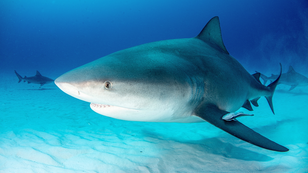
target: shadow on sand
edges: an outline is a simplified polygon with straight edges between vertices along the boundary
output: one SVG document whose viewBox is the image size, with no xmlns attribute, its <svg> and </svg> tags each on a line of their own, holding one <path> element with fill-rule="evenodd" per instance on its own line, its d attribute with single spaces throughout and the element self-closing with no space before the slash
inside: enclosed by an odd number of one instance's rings
<svg viewBox="0 0 308 173">
<path fill-rule="evenodd" d="M 143 129 L 143 135 L 147 137 L 158 138 L 164 140 L 172 141 L 186 145 L 193 150 L 197 150 L 198 152 L 202 152 L 217 155 L 223 156 L 227 158 L 231 158 L 236 159 L 248 161 L 259 161 L 264 162 L 269 161 L 274 159 L 270 157 L 269 156 L 252 151 L 239 147 L 227 142 L 224 142 L 222 138 L 218 137 L 212 138 L 208 138 L 201 140 L 181 140 L 171 137 L 167 137 L 165 138 L 162 134 L 151 131 L 149 131 L 145 129 L 144 131 Z"/>
</svg>

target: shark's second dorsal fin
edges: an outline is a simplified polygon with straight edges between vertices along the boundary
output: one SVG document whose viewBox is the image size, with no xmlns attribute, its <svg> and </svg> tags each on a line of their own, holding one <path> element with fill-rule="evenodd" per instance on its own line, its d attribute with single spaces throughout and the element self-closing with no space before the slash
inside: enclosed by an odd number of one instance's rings
<svg viewBox="0 0 308 173">
<path fill-rule="evenodd" d="M 42 76 L 39 71 L 36 71 L 36 76 Z"/>
<path fill-rule="evenodd" d="M 227 54 L 229 54 L 223 42 L 222 38 L 220 25 L 219 18 L 217 15 L 210 20 L 199 34 L 197 37 L 198 38 L 209 44 L 215 48 Z"/>
<path fill-rule="evenodd" d="M 252 75 L 261 85 L 261 83 L 260 78 L 261 74 L 262 73 L 257 72 Z"/>
</svg>

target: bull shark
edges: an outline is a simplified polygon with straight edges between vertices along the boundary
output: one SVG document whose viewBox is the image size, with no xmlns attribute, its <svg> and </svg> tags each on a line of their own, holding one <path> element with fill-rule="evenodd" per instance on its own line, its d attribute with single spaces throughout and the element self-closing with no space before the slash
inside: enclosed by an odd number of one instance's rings
<svg viewBox="0 0 308 173">
<path fill-rule="evenodd" d="M 176 122 L 189 123 L 206 121 L 236 137 L 260 147 L 274 151 L 287 152 L 287 148 L 268 139 L 239 122 L 236 118 L 246 114 L 234 112 L 243 107 L 252 111 L 251 100 L 256 101 L 260 96 L 265 96 L 273 112 L 274 112 L 272 101 L 275 88 L 278 83 L 280 76 L 272 83 L 267 86 L 262 85 L 259 79 L 260 73 L 250 75 L 237 60 L 230 56 L 222 40 L 219 18 L 216 16 L 210 20 L 199 34 L 193 38 L 174 39 L 148 43 L 116 52 L 74 69 L 62 75 L 55 80 L 55 84 L 64 92 L 76 98 L 90 103 L 91 109 L 100 114 L 118 119 L 132 121 L 161 122 Z"/>
<path fill-rule="evenodd" d="M 307 86 L 308 84 L 308 78 L 301 74 L 295 71 L 293 67 L 291 66 L 289 66 L 289 68 L 288 72 L 284 73 L 282 73 L 281 78 L 278 83 L 278 84 L 282 84 L 291 86 L 289 90 L 290 91 L 294 89 L 295 87 L 300 86 Z M 273 81 L 279 76 L 273 74 L 269 77 L 268 77 L 264 75 L 262 73 L 260 77 L 263 79 L 265 85 L 267 82 L 268 81 Z"/>
<path fill-rule="evenodd" d="M 36 71 L 36 75 L 31 77 L 27 77 L 25 76 L 24 78 L 16 72 L 16 70 L 14 71 L 17 76 L 19 80 L 18 83 L 20 83 L 22 81 L 29 83 L 27 84 L 31 83 L 40 84 L 40 88 L 45 84 L 52 83 L 54 80 L 47 77 L 41 75 L 39 71 Z"/>
</svg>

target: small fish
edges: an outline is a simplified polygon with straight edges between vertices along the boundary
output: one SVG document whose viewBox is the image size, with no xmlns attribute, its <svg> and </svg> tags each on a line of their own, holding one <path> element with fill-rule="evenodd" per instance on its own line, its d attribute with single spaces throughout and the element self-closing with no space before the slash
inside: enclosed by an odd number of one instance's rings
<svg viewBox="0 0 308 173">
<path fill-rule="evenodd" d="M 228 121 L 236 121 L 236 118 L 243 116 L 254 116 L 254 114 L 245 114 L 242 112 L 231 112 L 227 114 L 222 117 L 223 120 Z"/>
</svg>

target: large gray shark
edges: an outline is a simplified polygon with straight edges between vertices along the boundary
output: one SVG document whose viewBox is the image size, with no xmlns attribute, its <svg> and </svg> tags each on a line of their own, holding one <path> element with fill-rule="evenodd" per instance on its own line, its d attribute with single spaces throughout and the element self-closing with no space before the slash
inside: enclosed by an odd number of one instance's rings
<svg viewBox="0 0 308 173">
<path fill-rule="evenodd" d="M 281 74 L 281 77 L 278 83 L 278 84 L 282 84 L 291 86 L 289 90 L 290 91 L 294 89 L 295 87 L 300 86 L 307 86 L 308 84 L 308 78 L 301 74 L 295 71 L 293 67 L 291 66 L 289 66 L 289 68 L 288 72 L 284 73 Z M 265 76 L 266 75 L 261 74 L 261 78 L 264 80 L 264 84 L 268 83 L 266 82 L 269 81 L 273 81 L 279 76 L 273 74 L 269 77 Z"/>
<path fill-rule="evenodd" d="M 39 71 L 36 71 L 36 75 L 31 77 L 27 77 L 25 76 L 24 78 L 17 73 L 16 70 L 14 71 L 17 76 L 19 80 L 18 83 L 20 83 L 22 81 L 29 83 L 41 84 L 40 85 L 41 88 L 44 84 L 52 83 L 54 80 L 47 77 L 41 75 Z"/>
<path fill-rule="evenodd" d="M 234 112 L 242 106 L 252 111 L 250 100 L 265 96 L 273 111 L 272 97 L 279 78 L 267 87 L 260 83 L 258 73 L 252 76 L 240 65 L 238 61 L 231 57 L 226 49 L 222 40 L 219 18 L 215 17 L 210 20 L 197 37 L 192 38 L 168 40 L 149 43 L 116 52 L 72 70 L 64 74 L 55 80 L 56 85 L 67 94 L 90 103 L 90 107 L 96 112 L 103 115 L 119 119 L 133 121 L 166 122 L 195 122 L 206 121 L 239 138 L 258 146 L 271 150 L 284 152 L 288 149 L 266 138 L 239 122 L 236 118 L 247 114 Z"/>
</svg>

